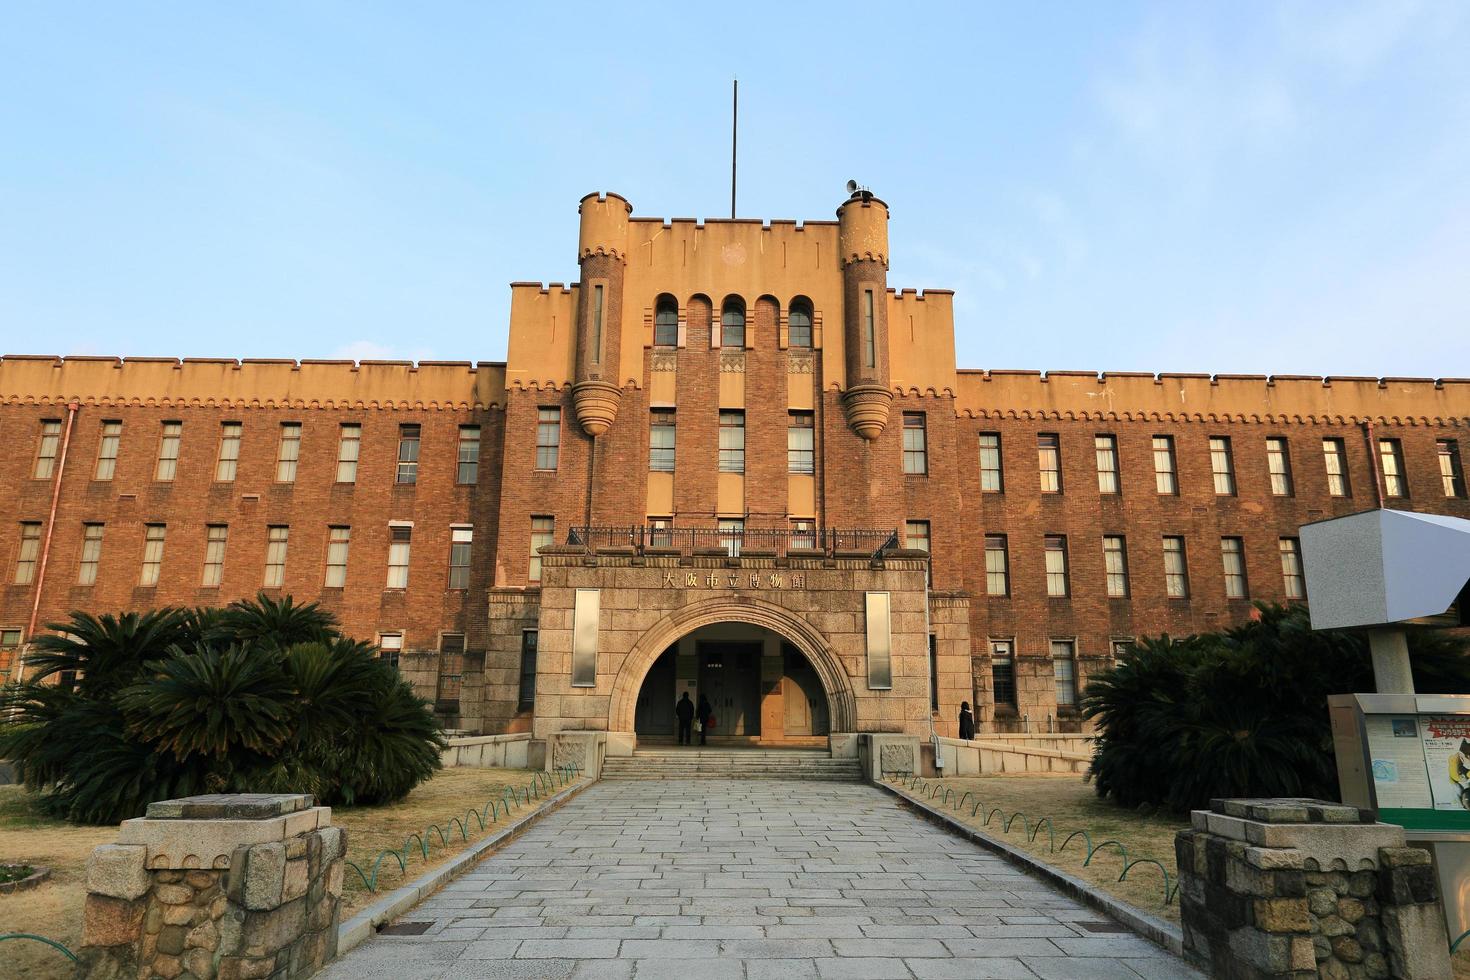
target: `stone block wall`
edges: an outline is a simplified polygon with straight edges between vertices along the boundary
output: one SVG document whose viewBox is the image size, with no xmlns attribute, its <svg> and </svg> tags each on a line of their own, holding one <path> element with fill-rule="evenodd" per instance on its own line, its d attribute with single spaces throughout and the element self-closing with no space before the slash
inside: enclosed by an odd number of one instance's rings
<svg viewBox="0 0 1470 980">
<path fill-rule="evenodd" d="M 1428 852 L 1405 846 L 1403 828 L 1374 822 L 1373 812 L 1319 800 L 1216 800 L 1209 811 L 1194 811 L 1191 828 L 1175 838 L 1185 953 L 1209 969 L 1211 976 L 1229 978 L 1296 978 L 1442 980 L 1451 976 L 1443 915 Z"/>
</svg>

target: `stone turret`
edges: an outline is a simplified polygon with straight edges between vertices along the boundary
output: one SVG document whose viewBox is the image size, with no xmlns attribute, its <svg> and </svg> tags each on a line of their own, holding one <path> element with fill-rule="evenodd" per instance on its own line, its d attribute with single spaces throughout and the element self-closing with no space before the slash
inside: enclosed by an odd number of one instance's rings
<svg viewBox="0 0 1470 980">
<path fill-rule="evenodd" d="M 839 222 L 839 255 L 842 265 L 844 297 L 843 322 L 845 356 L 845 388 L 842 398 L 849 426 L 866 440 L 876 439 L 886 426 L 893 397 L 889 382 L 889 355 L 887 313 L 887 291 L 888 207 L 866 190 L 857 190 L 837 211 Z"/>
<path fill-rule="evenodd" d="M 605 432 L 616 419 L 621 397 L 619 381 L 622 300 L 631 204 L 618 194 L 589 194 L 580 201 L 579 265 L 580 276 L 577 318 L 575 376 L 572 395 L 578 419 L 584 431 L 594 438 Z"/>
</svg>

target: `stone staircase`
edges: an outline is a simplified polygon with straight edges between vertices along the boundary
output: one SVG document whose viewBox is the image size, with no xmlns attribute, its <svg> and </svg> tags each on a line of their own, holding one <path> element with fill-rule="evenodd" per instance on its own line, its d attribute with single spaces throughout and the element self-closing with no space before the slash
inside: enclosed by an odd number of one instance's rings
<svg viewBox="0 0 1470 980">
<path fill-rule="evenodd" d="M 616 780 L 684 780 L 708 778 L 799 780 L 858 782 L 863 778 L 857 758 L 835 758 L 826 750 L 668 747 L 637 749 L 631 757 L 607 756 L 603 763 L 602 778 Z"/>
</svg>

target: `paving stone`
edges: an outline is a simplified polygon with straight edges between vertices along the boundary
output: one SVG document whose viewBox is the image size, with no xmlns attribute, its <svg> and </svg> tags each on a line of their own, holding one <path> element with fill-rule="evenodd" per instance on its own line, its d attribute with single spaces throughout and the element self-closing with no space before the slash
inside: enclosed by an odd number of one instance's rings
<svg viewBox="0 0 1470 980">
<path fill-rule="evenodd" d="M 814 960 L 820 980 L 910 980 L 914 975 L 901 959 L 868 957 L 840 957 Z"/>
</svg>

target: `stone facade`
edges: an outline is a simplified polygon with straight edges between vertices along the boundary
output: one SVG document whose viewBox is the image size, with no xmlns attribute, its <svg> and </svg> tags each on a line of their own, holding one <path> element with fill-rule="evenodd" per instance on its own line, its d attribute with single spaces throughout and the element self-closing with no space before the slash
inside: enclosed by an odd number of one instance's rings
<svg viewBox="0 0 1470 980">
<path fill-rule="evenodd" d="M 1448 980 L 1450 966 L 1442 912 L 1428 852 L 1405 846 L 1403 828 L 1373 822 L 1371 811 L 1313 800 L 1221 800 L 1192 815 L 1193 828 L 1176 836 L 1176 857 L 1180 875 L 1179 894 L 1186 952 L 1217 976 L 1231 980 L 1289 978 Z"/>
<path fill-rule="evenodd" d="M 124 822 L 118 843 L 97 847 L 89 860 L 79 976 L 95 980 L 150 978 L 193 980 L 284 980 L 311 975 L 335 955 L 346 843 L 342 829 L 330 826 L 330 809 L 310 806 L 310 796 L 225 795 L 151 803 L 147 816 Z"/>
</svg>

